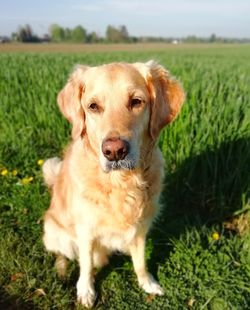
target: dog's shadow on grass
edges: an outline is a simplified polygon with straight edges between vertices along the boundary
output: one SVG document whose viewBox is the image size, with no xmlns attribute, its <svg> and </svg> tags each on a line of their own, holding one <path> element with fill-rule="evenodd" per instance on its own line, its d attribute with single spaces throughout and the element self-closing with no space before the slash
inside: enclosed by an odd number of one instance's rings
<svg viewBox="0 0 250 310">
<path fill-rule="evenodd" d="M 237 213 L 243 212 L 242 205 L 249 199 L 250 193 L 249 185 L 250 181 L 249 165 L 250 165 L 250 138 L 241 138 L 234 141 L 224 142 L 218 147 L 214 146 L 198 155 L 189 158 L 176 168 L 175 172 L 166 174 L 164 190 L 163 189 L 161 200 L 163 207 L 162 211 L 157 222 L 149 235 L 153 243 L 153 251 L 149 263 L 149 269 L 155 274 L 157 268 L 156 264 L 163 262 L 168 257 L 172 247 L 169 245 L 169 238 L 177 238 L 188 229 L 194 227 L 198 228 L 205 225 L 209 226 L 216 224 L 221 225 L 224 221 L 229 219 Z"/>
</svg>

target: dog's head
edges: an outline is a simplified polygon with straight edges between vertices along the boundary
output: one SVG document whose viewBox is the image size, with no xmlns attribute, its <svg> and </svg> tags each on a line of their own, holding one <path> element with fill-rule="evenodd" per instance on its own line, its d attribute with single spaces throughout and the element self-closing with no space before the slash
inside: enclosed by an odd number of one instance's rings
<svg viewBox="0 0 250 310">
<path fill-rule="evenodd" d="M 156 141 L 161 129 L 175 119 L 181 108 L 184 98 L 184 92 L 178 81 L 172 78 L 168 72 L 161 66 L 151 60 L 151 62 L 130 64 L 124 63 L 115 63 L 97 67 L 77 66 L 71 75 L 68 82 L 58 96 L 58 104 L 63 114 L 72 124 L 72 136 L 73 140 L 86 137 L 92 149 L 98 157 L 102 169 L 106 172 L 119 169 L 133 169 L 139 167 L 142 160 L 142 153 L 149 152 L 148 148 L 152 147 L 152 142 Z"/>
</svg>

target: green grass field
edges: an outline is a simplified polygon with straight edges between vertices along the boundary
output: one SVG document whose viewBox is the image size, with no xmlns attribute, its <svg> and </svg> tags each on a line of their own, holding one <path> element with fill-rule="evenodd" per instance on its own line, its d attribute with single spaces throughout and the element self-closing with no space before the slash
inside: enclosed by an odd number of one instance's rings
<svg viewBox="0 0 250 310">
<path fill-rule="evenodd" d="M 42 216 L 49 203 L 49 194 L 44 185 L 38 160 L 60 155 L 70 137 L 70 127 L 57 108 L 56 95 L 66 81 L 68 74 L 76 63 L 95 65 L 115 61 L 145 61 L 153 58 L 169 69 L 172 74 L 182 81 L 187 97 L 185 105 L 178 119 L 163 132 L 159 142 L 166 161 L 166 176 L 162 200 L 164 211 L 148 237 L 146 253 L 149 269 L 159 280 L 165 291 L 164 297 L 148 296 L 138 287 L 130 258 L 119 254 L 113 256 L 108 267 L 96 272 L 96 285 L 98 294 L 95 309 L 206 309 L 217 310 L 250 308 L 250 235 L 249 230 L 250 186 L 250 46 L 240 46 L 171 48 L 146 50 L 75 53 L 0 53 L 0 245 L 0 309 L 81 309 L 76 304 L 76 284 L 79 269 L 76 263 L 71 263 L 67 277 L 62 280 L 57 277 L 54 267 L 54 257 L 45 252 L 41 239 L 42 231 Z"/>
</svg>

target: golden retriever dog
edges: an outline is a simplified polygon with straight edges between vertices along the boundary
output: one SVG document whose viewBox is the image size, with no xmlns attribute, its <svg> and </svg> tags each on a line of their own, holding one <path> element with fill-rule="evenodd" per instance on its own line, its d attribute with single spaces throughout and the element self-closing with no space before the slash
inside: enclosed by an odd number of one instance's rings
<svg viewBox="0 0 250 310">
<path fill-rule="evenodd" d="M 113 63 L 95 67 L 78 65 L 71 75 L 66 85 L 58 95 L 58 102 L 61 112 L 72 125 L 72 141 L 66 151 L 63 160 L 53 158 L 46 161 L 43 167 L 44 178 L 52 193 L 51 204 L 44 217 L 44 231 L 43 240 L 47 250 L 57 255 L 56 266 L 58 272 L 62 275 L 66 272 L 67 260 L 77 258 L 80 266 L 80 274 L 77 284 L 77 296 L 80 303 L 87 307 L 92 307 L 95 300 L 93 269 L 107 264 L 109 255 L 116 250 L 131 255 L 134 268 L 140 286 L 146 293 L 162 295 L 164 291 L 146 268 L 144 252 L 146 235 L 153 221 L 159 213 L 158 199 L 160 194 L 164 168 L 164 161 L 157 144 L 157 139 L 162 128 L 174 120 L 181 108 L 184 98 L 184 93 L 180 84 L 164 68 L 153 61 L 145 63 Z"/>
</svg>

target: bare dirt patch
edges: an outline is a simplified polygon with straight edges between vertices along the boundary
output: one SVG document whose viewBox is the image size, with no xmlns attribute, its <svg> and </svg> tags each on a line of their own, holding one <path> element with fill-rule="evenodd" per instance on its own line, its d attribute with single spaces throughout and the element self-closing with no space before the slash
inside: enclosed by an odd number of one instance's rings
<svg viewBox="0 0 250 310">
<path fill-rule="evenodd" d="M 165 49 L 177 50 L 193 48 L 204 48 L 215 47 L 214 45 L 204 44 L 178 44 L 178 45 L 163 43 L 149 43 L 127 44 L 73 44 L 57 43 L 59 44 L 51 43 L 4 43 L 0 45 L 0 52 L 43 52 L 56 53 L 60 52 L 67 53 L 79 53 L 84 52 L 88 53 L 95 52 L 130 51 L 132 52 L 136 51 L 155 50 L 167 50 Z M 216 47 L 220 47 L 217 44 Z"/>
</svg>

